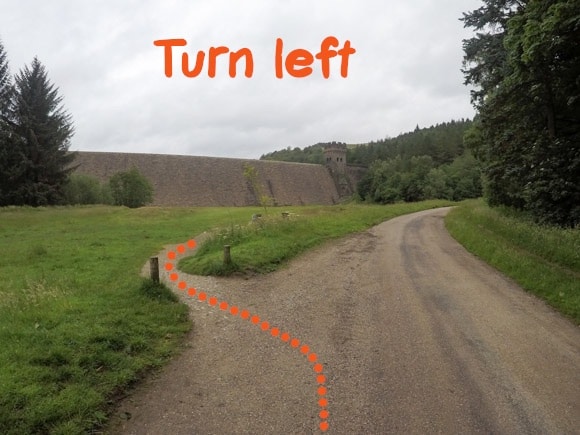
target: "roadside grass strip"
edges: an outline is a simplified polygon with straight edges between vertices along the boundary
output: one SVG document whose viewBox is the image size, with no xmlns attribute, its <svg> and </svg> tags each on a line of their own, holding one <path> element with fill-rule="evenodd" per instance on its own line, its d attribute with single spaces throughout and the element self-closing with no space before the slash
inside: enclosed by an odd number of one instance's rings
<svg viewBox="0 0 580 435">
<path fill-rule="evenodd" d="M 467 249 L 515 281 L 523 288 L 544 300 L 553 307 L 573 320 L 576 324 L 580 324 L 580 229 L 565 229 L 538 225 L 532 222 L 525 214 L 502 208 L 490 208 L 481 200 L 470 200 L 463 203 L 448 214 L 446 218 L 446 226 L 451 235 Z"/>
</svg>

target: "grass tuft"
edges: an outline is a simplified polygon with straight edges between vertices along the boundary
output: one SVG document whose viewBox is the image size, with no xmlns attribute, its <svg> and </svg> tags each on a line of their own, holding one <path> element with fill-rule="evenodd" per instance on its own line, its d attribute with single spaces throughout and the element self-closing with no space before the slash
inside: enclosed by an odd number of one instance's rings
<svg viewBox="0 0 580 435">
<path fill-rule="evenodd" d="M 29 260 L 32 260 L 46 256 L 48 253 L 48 251 L 44 245 L 39 244 L 34 246 L 30 248 L 28 256 Z"/>
<path fill-rule="evenodd" d="M 161 301 L 178 302 L 178 297 L 167 287 L 161 283 L 157 283 L 150 279 L 143 279 L 139 291 L 144 295 L 153 300 Z"/>
</svg>

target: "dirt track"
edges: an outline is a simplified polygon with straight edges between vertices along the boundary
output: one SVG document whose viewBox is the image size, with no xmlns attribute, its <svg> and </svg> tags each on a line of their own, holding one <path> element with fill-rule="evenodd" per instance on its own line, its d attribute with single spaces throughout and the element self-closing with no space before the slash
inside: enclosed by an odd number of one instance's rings
<svg viewBox="0 0 580 435">
<path fill-rule="evenodd" d="M 223 279 L 187 277 L 188 284 L 257 315 L 307 344 L 323 365 L 327 388 L 329 434 L 446 433 L 565 434 L 580 433 L 580 329 L 466 252 L 445 231 L 443 221 L 447 208 L 406 215 L 306 254 L 277 273 L 247 280 L 240 278 Z M 320 433 L 317 382 L 313 366 L 301 352 L 260 327 L 200 300 L 187 297 L 194 326 L 187 349 L 154 379 L 144 385 L 120 407 L 110 432 L 132 434 L 287 434 Z"/>
</svg>

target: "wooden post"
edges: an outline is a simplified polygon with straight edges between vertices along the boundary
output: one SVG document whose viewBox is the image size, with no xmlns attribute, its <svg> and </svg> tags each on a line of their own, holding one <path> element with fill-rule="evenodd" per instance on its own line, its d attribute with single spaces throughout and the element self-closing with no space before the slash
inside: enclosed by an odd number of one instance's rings
<svg viewBox="0 0 580 435">
<path fill-rule="evenodd" d="M 224 265 L 227 265 L 231 264 L 231 255 L 230 250 L 231 246 L 229 245 L 224 245 L 224 252 L 223 261 Z"/>
<path fill-rule="evenodd" d="M 159 264 L 158 257 L 151 257 L 150 260 L 150 277 L 154 282 L 159 283 Z"/>
</svg>

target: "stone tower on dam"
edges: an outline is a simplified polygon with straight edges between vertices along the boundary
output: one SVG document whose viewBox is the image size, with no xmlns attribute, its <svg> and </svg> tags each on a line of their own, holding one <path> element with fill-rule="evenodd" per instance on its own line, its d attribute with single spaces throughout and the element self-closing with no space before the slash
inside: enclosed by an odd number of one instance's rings
<svg viewBox="0 0 580 435">
<path fill-rule="evenodd" d="M 366 170 L 360 167 L 347 166 L 347 145 L 342 143 L 331 143 L 323 146 L 323 153 L 325 164 L 331 175 L 335 184 L 340 197 L 351 197 L 356 191 L 356 186 L 364 174 Z"/>
<path fill-rule="evenodd" d="M 259 205 L 260 201 L 250 181 L 244 175 L 244 169 L 249 165 L 257 171 L 262 193 L 272 198 L 275 205 L 329 205 L 338 203 L 353 193 L 355 188 L 346 174 L 346 147 L 343 155 L 340 149 L 324 150 L 327 158 L 340 159 L 326 165 L 307 164 L 259 160 L 150 154 L 94 152 L 77 152 L 74 164 L 78 173 L 93 176 L 104 182 L 117 172 L 129 170 L 134 167 L 150 180 L 155 190 L 153 205 L 164 206 L 242 206 Z"/>
<path fill-rule="evenodd" d="M 340 173 L 346 173 L 346 159 L 347 149 L 346 145 L 337 143 L 335 143 L 324 146 L 323 152 L 325 163 L 331 170 Z"/>
</svg>

